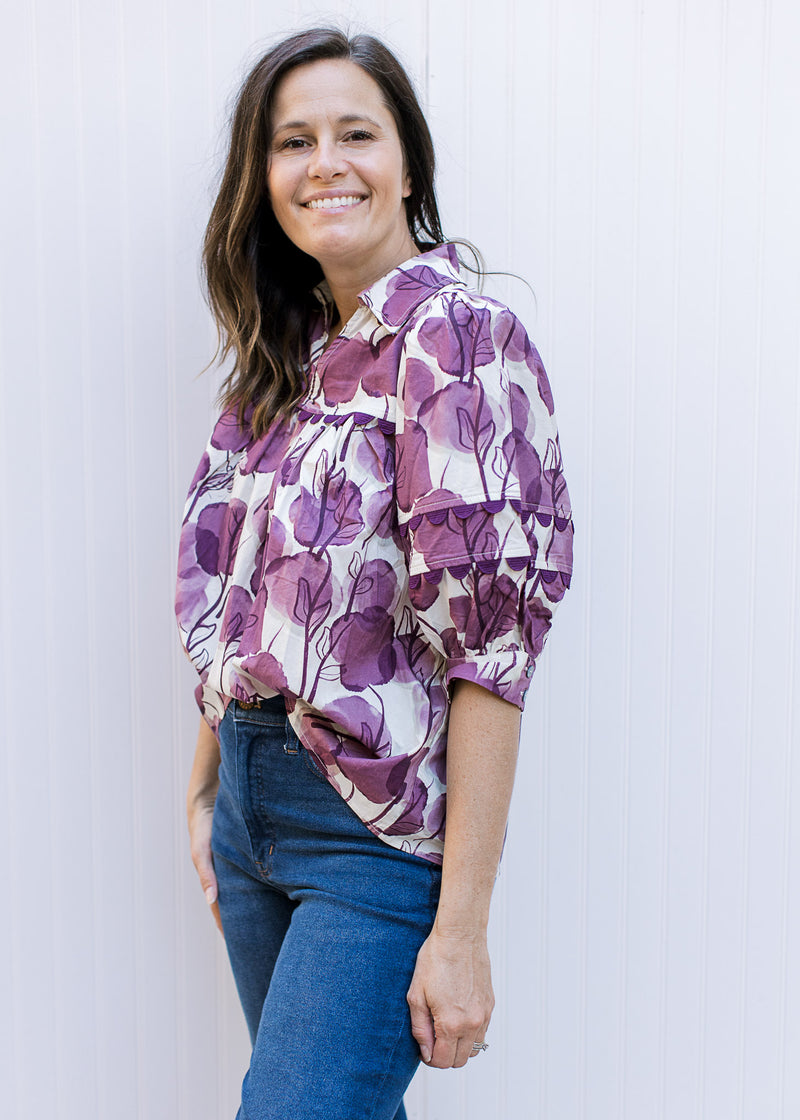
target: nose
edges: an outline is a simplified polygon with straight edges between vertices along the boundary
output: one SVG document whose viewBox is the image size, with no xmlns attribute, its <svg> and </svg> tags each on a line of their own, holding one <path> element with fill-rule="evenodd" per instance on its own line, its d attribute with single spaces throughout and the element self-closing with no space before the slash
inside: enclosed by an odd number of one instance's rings
<svg viewBox="0 0 800 1120">
<path fill-rule="evenodd" d="M 308 174 L 312 178 L 329 181 L 344 172 L 344 162 L 336 144 L 332 139 L 320 138 L 317 143 L 308 164 Z"/>
</svg>

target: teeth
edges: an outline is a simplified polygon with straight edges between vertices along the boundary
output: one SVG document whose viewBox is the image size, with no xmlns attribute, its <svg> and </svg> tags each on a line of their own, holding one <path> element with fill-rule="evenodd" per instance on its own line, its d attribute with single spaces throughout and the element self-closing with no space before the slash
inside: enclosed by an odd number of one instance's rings
<svg viewBox="0 0 800 1120">
<path fill-rule="evenodd" d="M 340 197 L 327 198 L 312 200 L 305 205 L 311 209 L 329 208 L 355 205 L 362 200 L 360 196 L 344 196 Z"/>
</svg>

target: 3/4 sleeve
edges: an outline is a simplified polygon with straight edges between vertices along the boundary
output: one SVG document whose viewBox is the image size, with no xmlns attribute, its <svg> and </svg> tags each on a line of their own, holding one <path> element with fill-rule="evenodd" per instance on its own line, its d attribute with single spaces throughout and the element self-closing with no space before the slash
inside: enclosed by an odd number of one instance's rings
<svg viewBox="0 0 800 1120">
<path fill-rule="evenodd" d="M 530 676 L 571 577 L 573 528 L 550 389 L 542 361 L 518 319 L 504 306 L 462 290 L 441 293 L 408 335 L 399 379 L 396 436 L 396 494 L 398 521 L 410 577 L 410 599 L 430 643 L 445 660 L 445 677 L 470 679 L 523 708 Z"/>
</svg>

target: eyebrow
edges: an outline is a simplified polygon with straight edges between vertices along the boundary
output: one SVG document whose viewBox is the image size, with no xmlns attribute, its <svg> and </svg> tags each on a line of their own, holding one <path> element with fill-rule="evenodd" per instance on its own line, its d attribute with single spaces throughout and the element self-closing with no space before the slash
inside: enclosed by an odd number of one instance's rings
<svg viewBox="0 0 800 1120">
<path fill-rule="evenodd" d="M 377 129 L 382 130 L 382 126 L 367 115 L 361 114 L 347 114 L 338 118 L 336 124 L 368 123 Z M 287 130 L 297 130 L 310 127 L 309 122 L 301 120 L 297 120 L 277 124 L 273 132 L 277 133 Z"/>
</svg>

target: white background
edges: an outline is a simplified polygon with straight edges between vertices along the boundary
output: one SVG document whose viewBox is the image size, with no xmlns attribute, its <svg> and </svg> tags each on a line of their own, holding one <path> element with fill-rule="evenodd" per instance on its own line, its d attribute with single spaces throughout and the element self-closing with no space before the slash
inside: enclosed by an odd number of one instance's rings
<svg viewBox="0 0 800 1120">
<path fill-rule="evenodd" d="M 212 197 L 227 104 L 246 67 L 273 35 L 337 14 L 386 36 L 412 70 L 437 141 L 446 232 L 476 241 L 491 265 L 526 277 L 493 286 L 524 317 L 551 373 L 576 519 L 576 576 L 528 699 L 512 824 L 491 926 L 498 1005 L 487 1051 L 462 1072 L 421 1071 L 408 1095 L 411 1120 L 776 1120 L 800 1115 L 800 854 L 798 850 L 798 603 L 800 451 L 799 6 L 792 0 L 400 0 L 330 7 L 242 0 L 16 0 L 5 5 L 2 30 L 3 206 L 1 470 L 3 760 L 0 795 L 1 1113 L 10 1120 L 220 1120 L 232 1117 L 248 1048 L 224 953 L 189 864 L 182 805 L 197 717 L 171 611 L 175 546 L 183 498 L 211 424 L 215 374 L 197 377 L 214 345 L 198 282 L 199 242 Z"/>
</svg>

